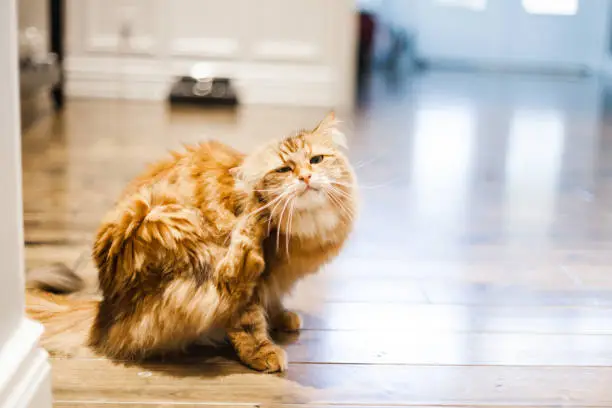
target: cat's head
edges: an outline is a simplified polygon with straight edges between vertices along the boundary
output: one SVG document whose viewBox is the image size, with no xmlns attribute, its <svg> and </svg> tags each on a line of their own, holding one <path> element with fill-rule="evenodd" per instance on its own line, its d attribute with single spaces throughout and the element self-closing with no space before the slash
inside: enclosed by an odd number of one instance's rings
<svg viewBox="0 0 612 408">
<path fill-rule="evenodd" d="M 291 208 L 291 212 L 300 211 L 310 211 L 331 206 L 338 206 L 348 199 L 352 199 L 352 195 L 355 182 L 353 171 L 347 158 L 341 150 L 346 148 L 346 139 L 337 127 L 339 123 L 334 114 L 330 113 L 313 130 L 304 130 L 282 140 L 271 143 L 247 156 L 242 165 L 236 172 L 236 176 L 246 190 L 256 191 L 269 203 L 273 203 L 271 209 Z"/>
</svg>

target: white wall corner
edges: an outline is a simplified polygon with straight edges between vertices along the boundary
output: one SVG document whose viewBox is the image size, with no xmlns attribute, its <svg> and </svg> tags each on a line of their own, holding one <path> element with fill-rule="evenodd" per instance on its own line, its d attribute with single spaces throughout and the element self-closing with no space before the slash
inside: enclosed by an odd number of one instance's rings
<svg viewBox="0 0 612 408">
<path fill-rule="evenodd" d="M 0 408 L 50 408 L 52 404 L 50 365 L 48 359 L 48 354 L 38 346 L 43 329 L 39 323 L 24 318 L 5 344 L 0 347 Z"/>
<path fill-rule="evenodd" d="M 3 199 L 0 203 L 0 255 L 3 261 L 0 277 L 0 285 L 3 290 L 0 300 L 0 408 L 50 408 L 52 404 L 49 363 L 47 353 L 38 346 L 43 329 L 41 325 L 24 318 L 24 291 L 23 220 L 20 131 L 17 19 L 17 0 L 0 1 L 0 135 L 0 184 L 3 188 Z"/>
</svg>

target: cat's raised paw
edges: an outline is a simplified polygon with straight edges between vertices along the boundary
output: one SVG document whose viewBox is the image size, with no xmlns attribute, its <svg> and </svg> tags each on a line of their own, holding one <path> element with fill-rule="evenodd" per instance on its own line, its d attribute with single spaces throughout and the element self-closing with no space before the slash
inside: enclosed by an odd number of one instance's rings
<svg viewBox="0 0 612 408">
<path fill-rule="evenodd" d="M 252 355 L 247 357 L 245 355 L 242 359 L 243 363 L 255 370 L 267 373 L 275 373 L 287 371 L 288 363 L 286 353 L 281 347 L 273 344 L 268 344 L 261 347 Z"/>
<path fill-rule="evenodd" d="M 261 248 L 254 245 L 248 244 L 246 240 L 235 245 L 231 245 L 226 254 L 219 263 L 217 267 L 217 271 L 220 278 L 225 279 L 234 279 L 243 282 L 250 282 L 258 278 L 264 270 L 265 264 Z"/>
</svg>

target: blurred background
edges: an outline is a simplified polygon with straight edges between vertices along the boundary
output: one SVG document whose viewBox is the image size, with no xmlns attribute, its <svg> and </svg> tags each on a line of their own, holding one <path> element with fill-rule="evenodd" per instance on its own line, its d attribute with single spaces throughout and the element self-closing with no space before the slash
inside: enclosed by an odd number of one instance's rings
<svg viewBox="0 0 612 408">
<path fill-rule="evenodd" d="M 510 0 L 341 0 L 330 3 L 321 0 L 267 1 L 256 4 L 245 0 L 217 1 L 183 1 L 172 5 L 157 1 L 115 0 L 111 1 L 44 1 L 24 0 L 19 2 L 21 59 L 41 65 L 47 62 L 64 74 L 59 81 L 56 74 L 43 81 L 24 68 L 24 87 L 35 88 L 34 83 L 52 82 L 71 98 L 110 98 L 134 100 L 165 100 L 168 96 L 171 84 L 178 76 L 227 77 L 234 81 L 242 103 L 309 106 L 353 106 L 355 93 L 365 85 L 353 80 L 367 78 L 372 72 L 411 77 L 425 70 L 514 72 L 573 76 L 606 74 L 611 66 L 610 49 L 609 2 L 605 0 Z"/>
<path fill-rule="evenodd" d="M 366 212 L 361 223 L 388 224 L 376 234 L 395 243 L 375 250 L 416 245 L 435 251 L 439 242 L 535 240 L 548 243 L 589 237 L 609 222 L 603 217 L 597 225 L 568 225 L 569 220 L 595 216 L 580 207 L 582 200 L 594 200 L 600 174 L 608 172 L 607 111 L 609 107 L 608 87 L 611 64 L 612 2 L 605 0 L 272 0 L 254 2 L 246 0 L 180 0 L 171 4 L 160 0 L 19 0 L 21 91 L 26 204 L 26 213 L 44 215 L 52 196 L 68 218 L 56 222 L 59 229 L 71 222 L 89 222 L 80 232 L 88 237 L 104 209 L 111 205 L 120 188 L 148 162 L 183 144 L 214 137 L 247 151 L 264 141 L 316 123 L 330 108 L 339 111 L 352 144 L 350 152 L 363 182 L 370 184 L 390 183 L 381 190 L 400 195 L 389 203 L 407 203 L 391 214 L 403 223 L 391 223 Z M 579 204 L 562 204 L 577 213 L 568 218 L 559 214 L 558 194 L 569 191 Z M 493 220 L 485 223 L 480 205 Z"/>
<path fill-rule="evenodd" d="M 612 279 L 612 127 L 612 0 L 103 0 L 19 0 L 24 211 L 27 267 L 58 261 L 91 271 L 88 251 L 98 223 L 127 182 L 151 162 L 183 144 L 214 138 L 246 151 L 267 140 L 314 124 L 333 108 L 343 121 L 362 191 L 362 208 L 352 240 L 340 257 L 322 273 L 303 282 L 288 303 L 304 315 L 306 332 L 288 348 L 293 366 L 281 383 L 261 382 L 266 397 L 245 400 L 303 401 L 293 383 L 325 390 L 346 386 L 343 396 L 318 399 L 340 405 L 419 402 L 435 405 L 552 406 L 575 402 L 575 406 L 604 406 L 612 401 L 608 385 L 612 376 Z M 110 401 L 130 400 L 130 392 L 101 378 L 92 378 L 95 387 L 78 381 L 100 366 L 54 361 L 60 373 L 55 390 L 65 399 L 95 396 Z M 184 402 L 202 401 L 198 398 L 175 392 Z M 177 390 L 190 384 L 168 379 Z M 213 384 L 203 380 L 188 391 Z M 414 387 L 404 386 L 400 378 L 410 378 Z M 148 380 L 130 376 L 140 387 Z"/>
</svg>

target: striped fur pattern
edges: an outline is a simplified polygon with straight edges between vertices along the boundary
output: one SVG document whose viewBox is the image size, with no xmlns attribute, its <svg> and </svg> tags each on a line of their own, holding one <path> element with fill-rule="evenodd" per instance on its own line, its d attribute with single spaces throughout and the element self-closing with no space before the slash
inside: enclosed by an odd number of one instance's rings
<svg viewBox="0 0 612 408">
<path fill-rule="evenodd" d="M 297 331 L 301 324 L 299 316 L 283 307 L 282 300 L 299 279 L 315 272 L 339 253 L 352 228 L 356 207 L 355 179 L 349 163 L 338 147 L 337 119 L 331 113 L 315 128 L 269 144 L 246 156 L 218 142 L 209 142 L 191 147 L 154 166 L 131 183 L 100 225 L 93 249 L 93 258 L 98 270 L 101 300 L 77 299 L 46 292 L 54 284 L 38 274 L 27 295 L 27 313 L 45 324 L 47 331 L 43 343 L 52 353 L 73 354 L 81 347 L 117 360 L 138 360 L 183 349 L 215 331 L 224 332 L 243 362 L 254 369 L 269 372 L 283 371 L 287 366 L 286 354 L 269 337 L 269 329 Z M 78 282 L 71 281 L 74 290 L 79 288 Z"/>
</svg>

